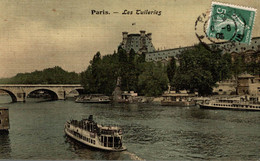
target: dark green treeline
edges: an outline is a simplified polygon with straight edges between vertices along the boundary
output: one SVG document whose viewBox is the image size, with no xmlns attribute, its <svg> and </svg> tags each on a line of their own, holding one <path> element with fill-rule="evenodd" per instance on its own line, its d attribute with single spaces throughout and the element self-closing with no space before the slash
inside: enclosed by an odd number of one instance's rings
<svg viewBox="0 0 260 161">
<path fill-rule="evenodd" d="M 260 65 L 254 60 L 249 63 L 245 63 L 244 57 L 238 56 L 233 62 L 230 54 L 221 54 L 221 51 L 216 51 L 212 52 L 206 49 L 202 44 L 198 44 L 191 49 L 183 51 L 180 55 L 177 56 L 178 62 L 173 57 L 167 66 L 163 65 L 159 62 L 145 62 L 145 54 L 136 54 L 132 49 L 128 55 L 120 46 L 117 52 L 114 52 L 114 54 L 101 57 L 99 51 L 94 57 L 86 71 L 81 74 L 81 83 L 89 93 L 102 93 L 110 95 L 113 91 L 116 85 L 116 81 L 118 77 L 121 77 L 121 89 L 128 91 L 132 90 L 137 92 L 141 95 L 152 96 L 158 96 L 168 89 L 168 84 L 170 84 L 172 89 L 177 91 L 182 90 L 187 90 L 191 92 L 197 92 L 201 95 L 208 95 L 212 94 L 213 87 L 216 87 L 216 82 L 235 77 L 244 72 L 247 72 L 255 75 L 260 73 Z"/>
<path fill-rule="evenodd" d="M 64 70 L 60 67 L 56 66 L 56 67 L 44 69 L 43 71 L 36 71 L 29 73 L 19 73 L 15 76 L 11 78 L 8 78 L 0 79 L 0 83 L 3 84 L 78 84 L 80 83 L 80 79 L 79 74 L 78 74 L 74 72 L 68 72 Z"/>
<path fill-rule="evenodd" d="M 121 79 L 121 90 L 126 91 L 133 91 L 137 92 L 142 95 L 151 96 L 158 96 L 162 94 L 162 92 L 168 88 L 168 80 L 166 72 L 166 67 L 164 67 L 159 63 L 151 63 L 145 62 L 145 55 L 143 54 L 140 55 L 135 53 L 132 49 L 128 55 L 125 50 L 119 47 L 117 52 L 111 55 L 106 55 L 101 58 L 99 51 L 94 57 L 87 69 L 87 70 L 81 73 L 81 82 L 86 90 L 90 93 L 103 93 L 109 95 L 111 95 L 116 86 L 117 79 L 120 77 Z"/>
<path fill-rule="evenodd" d="M 168 65 L 164 65 L 159 62 L 145 62 L 145 54 L 136 54 L 133 49 L 128 53 L 120 47 L 113 54 L 101 56 L 100 52 L 97 52 L 94 56 L 86 70 L 79 74 L 72 72 L 68 72 L 59 67 L 49 68 L 42 71 L 37 71 L 30 73 L 19 73 L 14 77 L 6 79 L 0 79 L 0 83 L 19 84 L 76 84 L 81 83 L 84 87 L 86 93 L 102 93 L 107 95 L 111 95 L 116 86 L 117 79 L 121 77 L 121 90 L 126 91 L 133 91 L 138 92 L 139 95 L 154 96 L 159 96 L 167 89 L 169 84 L 171 85 L 172 89 L 177 91 L 186 89 L 191 92 L 197 92 L 201 95 L 210 95 L 214 86 L 216 86 L 216 82 L 234 77 L 235 79 L 240 73 L 247 72 L 254 75 L 260 74 L 260 65 L 257 61 L 257 54 L 260 53 L 253 54 L 253 60 L 249 63 L 245 63 L 245 58 L 242 56 L 237 56 L 232 62 L 230 54 L 221 54 L 221 51 L 212 52 L 204 48 L 203 44 L 198 44 L 191 49 L 183 51 L 177 58 L 178 59 L 172 58 Z"/>
</svg>

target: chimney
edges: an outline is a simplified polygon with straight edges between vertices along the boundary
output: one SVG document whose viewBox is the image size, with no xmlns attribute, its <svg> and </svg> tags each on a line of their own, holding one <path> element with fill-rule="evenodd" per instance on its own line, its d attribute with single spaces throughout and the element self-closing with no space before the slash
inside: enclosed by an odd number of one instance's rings
<svg viewBox="0 0 260 161">
<path fill-rule="evenodd" d="M 150 40 L 152 40 L 152 36 L 151 38 L 152 34 L 153 33 L 148 33 L 147 36 L 149 39 Z"/>
<path fill-rule="evenodd" d="M 140 32 L 141 37 L 140 35 L 140 46 L 139 51 L 143 52 L 147 52 L 146 39 L 145 32 L 146 31 L 142 30 Z"/>
<path fill-rule="evenodd" d="M 125 45 L 127 41 L 128 32 L 122 32 L 123 38 L 122 44 Z"/>
<path fill-rule="evenodd" d="M 145 37 L 145 32 L 146 31 L 142 30 L 140 32 L 141 37 Z"/>
</svg>

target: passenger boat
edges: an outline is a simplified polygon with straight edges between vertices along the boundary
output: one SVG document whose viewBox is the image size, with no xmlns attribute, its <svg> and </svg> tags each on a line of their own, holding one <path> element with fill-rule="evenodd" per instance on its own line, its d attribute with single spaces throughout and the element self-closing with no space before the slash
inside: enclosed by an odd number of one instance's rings
<svg viewBox="0 0 260 161">
<path fill-rule="evenodd" d="M 80 103 L 109 103 L 110 101 L 109 97 L 101 94 L 92 94 L 90 95 L 81 95 L 76 98 L 75 102 Z"/>
<path fill-rule="evenodd" d="M 82 119 L 81 121 L 73 120 L 67 121 L 64 128 L 65 133 L 70 137 L 88 146 L 103 150 L 110 151 L 123 151 L 127 149 L 122 144 L 122 130 L 120 127 L 114 126 L 106 126 L 100 125 L 93 121 L 93 115 L 90 115 L 88 119 Z"/>
<path fill-rule="evenodd" d="M 247 101 L 241 100 L 243 99 L 231 98 L 223 98 L 221 99 L 215 99 L 207 101 L 204 102 L 199 104 L 200 106 L 200 108 L 217 109 L 226 109 L 243 110 L 260 111 L 260 104 L 254 104 Z"/>
</svg>

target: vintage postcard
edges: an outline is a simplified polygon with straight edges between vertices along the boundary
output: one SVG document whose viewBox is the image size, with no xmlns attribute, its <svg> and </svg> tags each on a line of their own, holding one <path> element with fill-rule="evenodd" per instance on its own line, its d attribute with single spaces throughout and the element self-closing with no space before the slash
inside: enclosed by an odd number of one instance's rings
<svg viewBox="0 0 260 161">
<path fill-rule="evenodd" d="M 260 160 L 260 155 L 260 48 L 260 0 L 0 0 L 0 160 Z"/>
</svg>

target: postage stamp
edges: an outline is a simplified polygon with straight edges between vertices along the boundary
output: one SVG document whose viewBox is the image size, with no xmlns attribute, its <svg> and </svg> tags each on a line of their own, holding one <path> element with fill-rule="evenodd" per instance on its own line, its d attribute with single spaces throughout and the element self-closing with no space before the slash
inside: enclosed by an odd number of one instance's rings
<svg viewBox="0 0 260 161">
<path fill-rule="evenodd" d="M 228 4 L 221 3 L 217 2 L 212 2 L 210 16 L 207 27 L 206 32 L 208 38 L 214 38 L 222 40 L 226 40 L 230 41 L 243 43 L 250 44 L 253 27 L 256 14 L 256 9 L 252 8 L 245 7 Z"/>
</svg>

